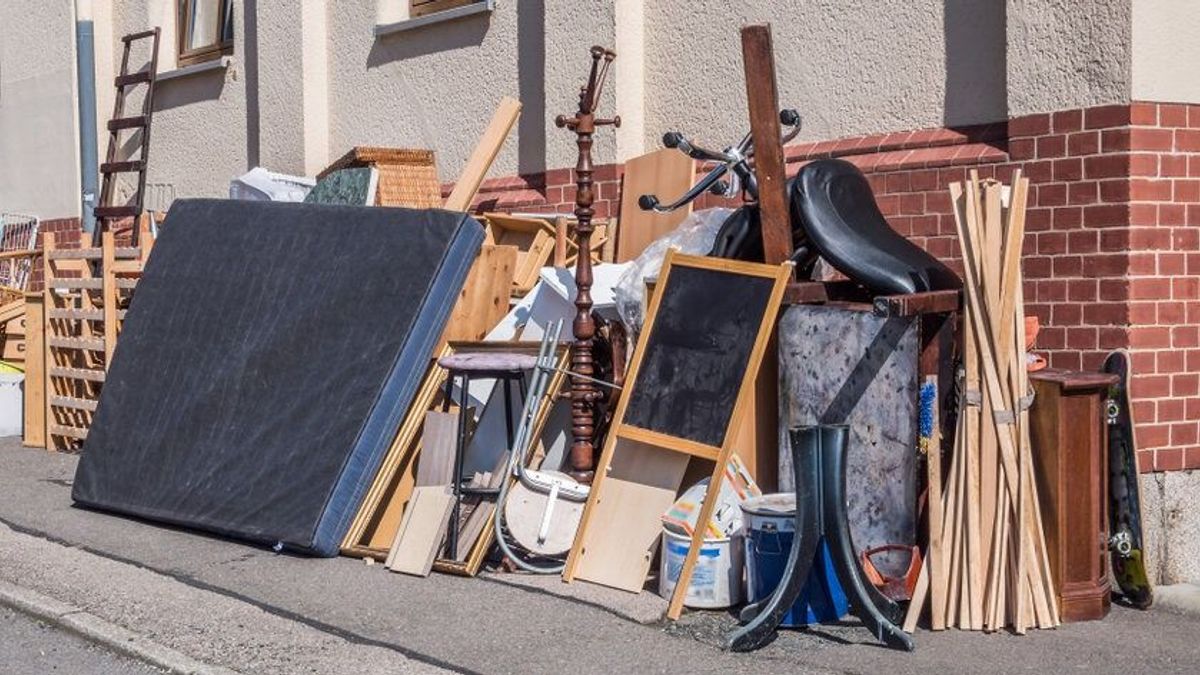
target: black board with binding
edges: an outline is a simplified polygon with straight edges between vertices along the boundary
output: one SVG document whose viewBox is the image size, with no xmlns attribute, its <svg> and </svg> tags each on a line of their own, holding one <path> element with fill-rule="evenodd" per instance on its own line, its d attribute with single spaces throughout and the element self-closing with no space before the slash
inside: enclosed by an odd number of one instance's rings
<svg viewBox="0 0 1200 675">
<path fill-rule="evenodd" d="M 714 447 L 721 447 L 775 283 L 772 278 L 739 274 L 717 269 L 674 266 L 668 278 L 656 290 L 663 295 L 644 352 L 644 358 L 631 391 L 624 424 Z"/>
</svg>

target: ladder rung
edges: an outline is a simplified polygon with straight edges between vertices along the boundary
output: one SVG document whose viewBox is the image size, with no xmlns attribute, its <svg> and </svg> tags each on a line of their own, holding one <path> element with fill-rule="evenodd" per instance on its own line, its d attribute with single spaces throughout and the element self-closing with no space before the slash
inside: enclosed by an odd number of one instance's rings
<svg viewBox="0 0 1200 675">
<path fill-rule="evenodd" d="M 106 379 L 106 375 L 105 371 L 79 368 L 71 368 L 54 366 L 50 368 L 50 375 L 53 377 L 103 383 Z"/>
<path fill-rule="evenodd" d="M 90 412 L 95 412 L 98 401 L 65 396 L 51 395 L 50 400 L 52 406 L 82 410 Z"/>
<path fill-rule="evenodd" d="M 46 311 L 48 319 L 88 320 L 100 321 L 104 319 L 104 315 L 102 310 L 95 310 L 52 308 Z"/>
<path fill-rule="evenodd" d="M 87 430 L 71 427 L 63 426 L 55 424 L 48 424 L 47 427 L 50 435 L 66 437 L 81 441 L 86 439 L 87 434 Z"/>
<path fill-rule="evenodd" d="M 110 162 L 100 164 L 100 173 L 106 173 L 135 172 L 142 172 L 145 168 L 145 160 L 130 160 L 132 161 Z"/>
<path fill-rule="evenodd" d="M 138 71 L 138 72 L 120 75 L 115 78 L 115 86 L 120 87 L 143 83 L 151 82 L 152 78 L 150 71 Z"/>
<path fill-rule="evenodd" d="M 106 206 L 96 207 L 94 211 L 95 218 L 112 218 L 135 217 L 140 215 L 140 209 L 136 206 L 126 205 L 124 206 Z"/>
<path fill-rule="evenodd" d="M 141 249 L 137 247 L 115 247 L 114 256 L 117 259 L 137 259 L 141 257 Z"/>
<path fill-rule="evenodd" d="M 153 37 L 158 33 L 158 29 L 152 29 L 144 31 L 126 35 L 121 38 L 123 42 L 128 43 L 137 40 Z"/>
<path fill-rule="evenodd" d="M 52 336 L 47 338 L 47 344 L 51 347 L 69 349 L 82 349 L 100 352 L 104 350 L 104 340 L 99 338 L 60 337 Z"/>
<path fill-rule="evenodd" d="M 51 280 L 47 285 L 51 288 L 83 289 L 98 290 L 103 290 L 103 280 L 94 278 L 56 278 Z"/>
<path fill-rule="evenodd" d="M 132 289 L 136 288 L 139 279 L 133 278 L 116 277 L 116 287 L 120 289 Z"/>
<path fill-rule="evenodd" d="M 138 128 L 146 127 L 149 122 L 149 117 L 142 115 L 132 117 L 116 118 L 109 121 L 107 127 L 111 131 L 115 131 L 123 129 Z"/>
<path fill-rule="evenodd" d="M 51 260 L 59 260 L 98 259 L 102 258 L 102 249 L 98 248 L 81 248 L 77 249 L 55 249 L 48 252 L 47 257 Z"/>
</svg>

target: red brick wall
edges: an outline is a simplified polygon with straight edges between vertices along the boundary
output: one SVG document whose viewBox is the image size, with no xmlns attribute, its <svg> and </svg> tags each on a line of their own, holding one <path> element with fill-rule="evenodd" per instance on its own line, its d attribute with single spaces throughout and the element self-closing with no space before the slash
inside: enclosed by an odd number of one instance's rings
<svg viewBox="0 0 1200 675">
<path fill-rule="evenodd" d="M 953 266 L 961 267 L 947 185 L 966 179 L 970 170 L 1008 182 L 1018 167 L 1031 181 L 1024 259 L 1026 311 L 1038 316 L 1043 326 L 1036 347 L 1055 367 L 1096 370 L 1110 349 L 1130 348 L 1134 361 L 1133 397 L 1143 471 L 1200 468 L 1200 205 L 1200 106 L 1139 103 L 1025 116 L 997 124 L 960 129 L 925 129 L 791 146 L 787 153 L 790 174 L 805 161 L 823 157 L 842 157 L 861 167 L 871 180 L 881 210 L 896 229 Z M 479 210 L 572 211 L 574 196 L 571 171 L 565 169 L 534 176 L 488 181 L 477 202 Z M 618 214 L 620 168 L 610 165 L 597 168 L 597 216 Z M 721 200 L 704 197 L 700 206 L 717 205 Z"/>
</svg>

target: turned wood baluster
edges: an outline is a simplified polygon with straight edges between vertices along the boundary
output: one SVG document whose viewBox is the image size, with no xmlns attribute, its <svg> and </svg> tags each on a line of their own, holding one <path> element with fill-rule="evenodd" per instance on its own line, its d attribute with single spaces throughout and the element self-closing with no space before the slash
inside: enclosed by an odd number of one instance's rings
<svg viewBox="0 0 1200 675">
<path fill-rule="evenodd" d="M 571 351 L 571 371 L 586 377 L 595 377 L 593 347 L 596 328 L 592 313 L 591 285 L 593 281 L 591 255 L 592 219 L 594 215 L 593 168 L 591 153 L 595 128 L 599 126 L 620 126 L 620 118 L 596 119 L 595 111 L 610 65 L 617 54 L 596 45 L 591 49 L 592 63 L 587 84 L 581 88 L 578 112 L 574 117 L 558 116 L 555 125 L 571 129 L 577 135 L 578 158 L 575 171 L 577 184 L 574 231 L 577 245 L 576 274 L 577 297 L 575 301 L 577 312 L 572 325 L 574 340 Z M 590 482 L 593 474 L 595 417 L 595 404 L 601 394 L 594 384 L 586 379 L 572 376 L 571 380 L 572 424 L 573 439 L 569 454 L 569 473 L 579 481 Z"/>
</svg>

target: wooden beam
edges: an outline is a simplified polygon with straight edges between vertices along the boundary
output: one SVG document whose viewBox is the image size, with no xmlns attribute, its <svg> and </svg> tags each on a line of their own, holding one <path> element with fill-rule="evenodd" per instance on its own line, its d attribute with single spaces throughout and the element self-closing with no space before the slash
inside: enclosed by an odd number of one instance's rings
<svg viewBox="0 0 1200 675">
<path fill-rule="evenodd" d="M 751 25 L 743 28 L 741 33 L 751 132 L 754 144 L 754 163 L 759 195 L 759 204 L 765 263 L 773 265 L 781 264 L 789 259 L 793 251 L 789 210 L 785 192 L 786 175 L 779 117 L 779 106 L 771 30 L 769 25 Z"/>
</svg>

